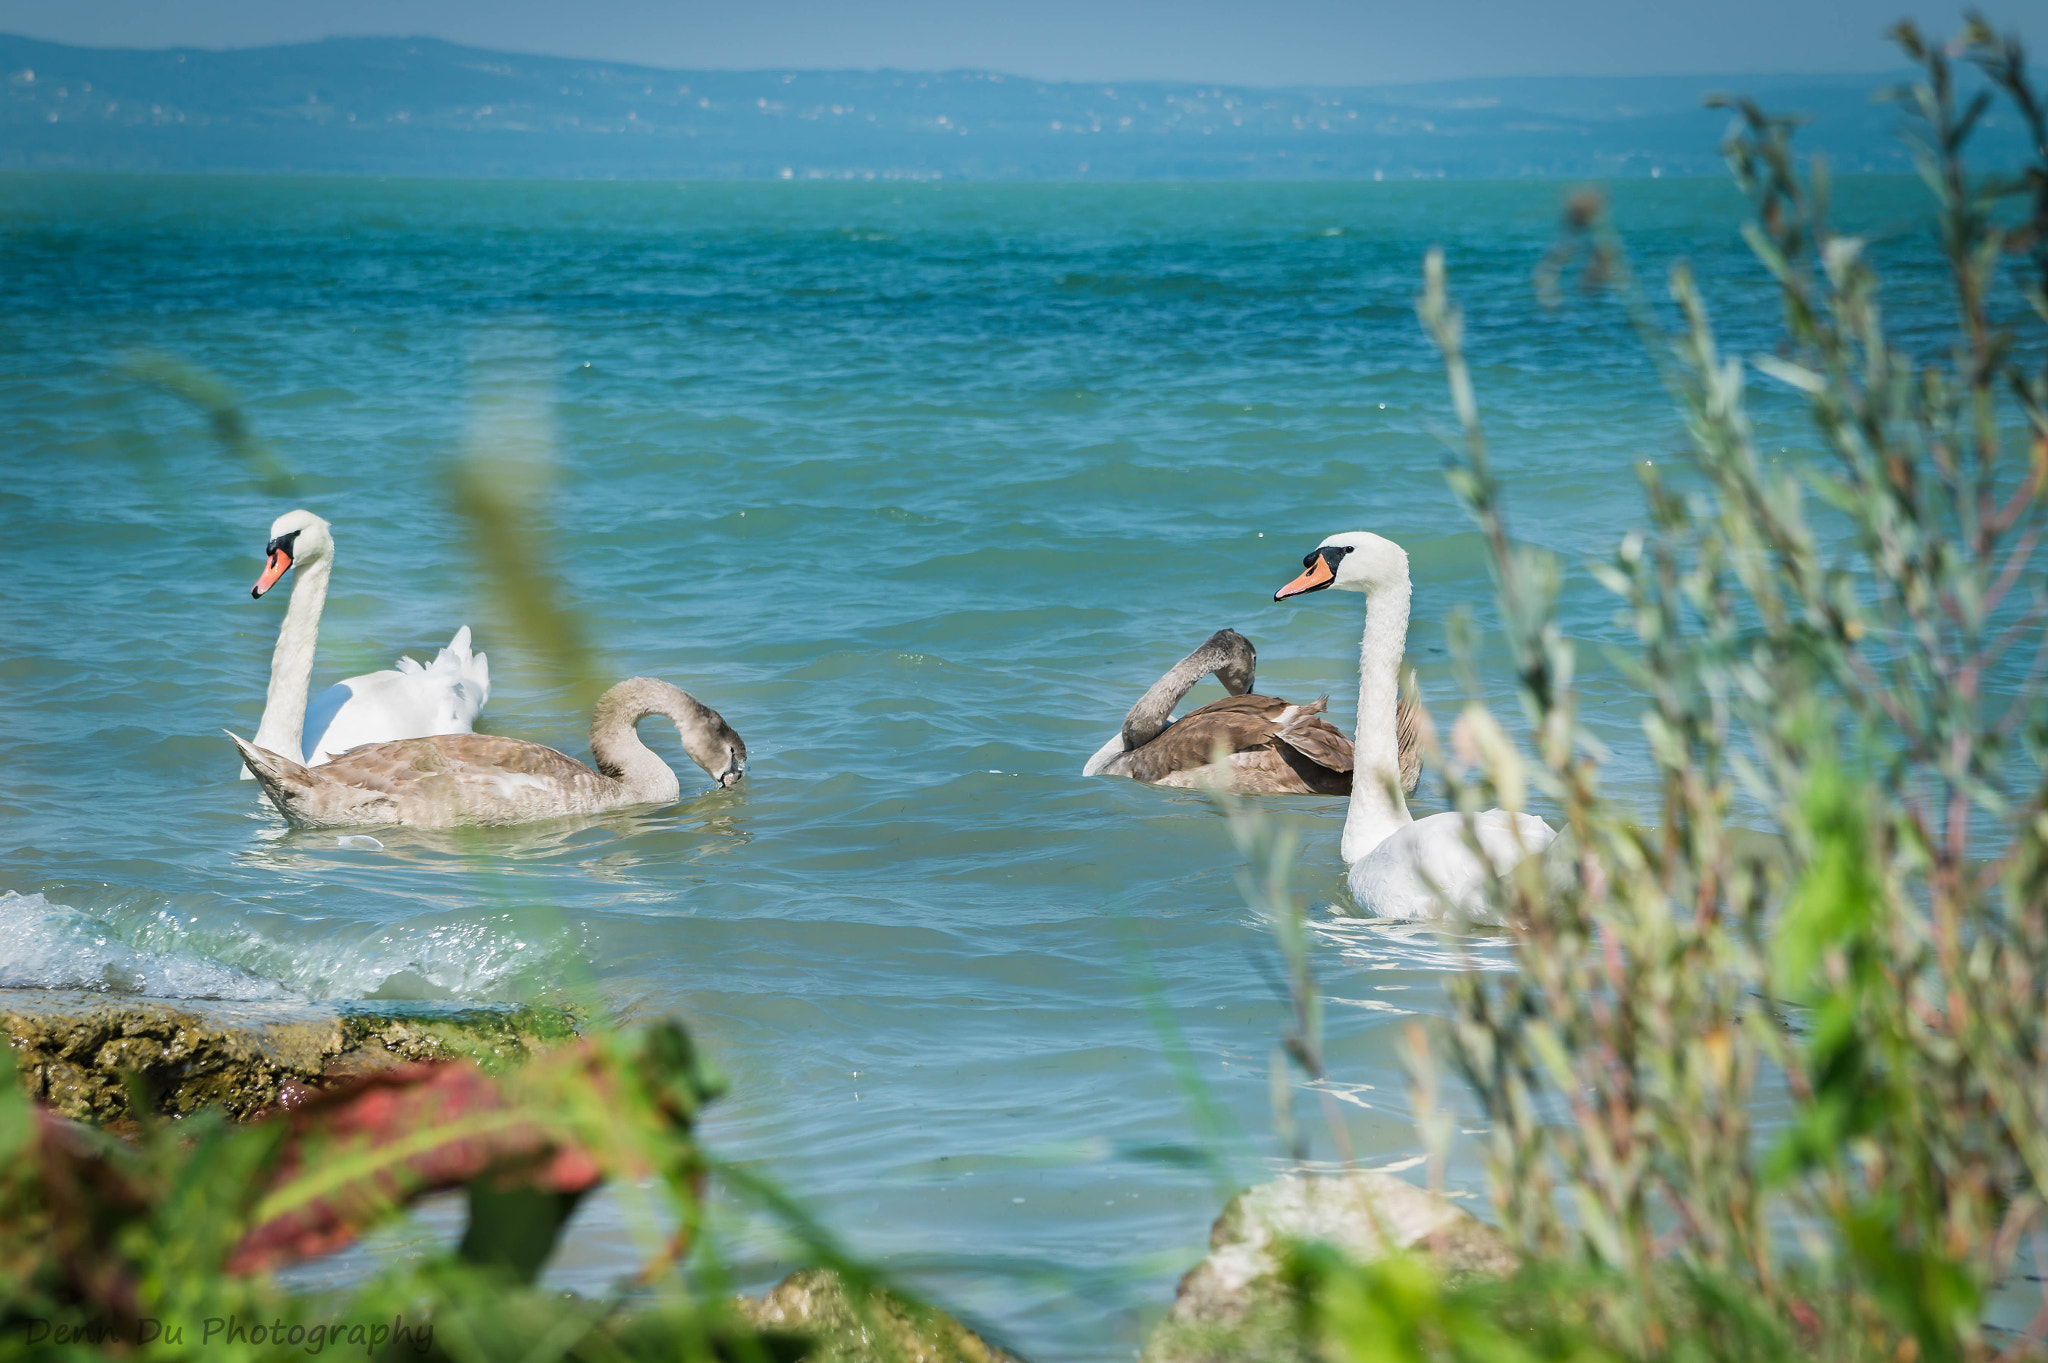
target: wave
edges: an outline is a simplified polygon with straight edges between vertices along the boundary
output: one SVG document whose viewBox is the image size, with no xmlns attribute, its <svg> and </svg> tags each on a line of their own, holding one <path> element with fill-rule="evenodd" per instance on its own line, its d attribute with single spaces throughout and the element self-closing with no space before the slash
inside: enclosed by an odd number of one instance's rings
<svg viewBox="0 0 2048 1363">
<path fill-rule="evenodd" d="M 509 1001 L 530 997 L 559 981 L 562 963 L 582 953 L 581 935 L 564 922 L 538 923 L 514 912 L 451 915 L 443 920 L 398 924 L 320 924 L 315 940 L 295 939 L 304 922 L 260 924 L 245 916 L 202 930 L 164 907 L 84 911 L 35 893 L 4 891 L 0 901 L 0 988 L 35 988 L 176 999 L 249 1000 L 422 999 Z"/>
<path fill-rule="evenodd" d="M 0 955 L 0 987 L 76 990 L 170 998 L 216 999 L 240 1001 L 289 998 L 292 993 L 278 982 L 201 955 L 137 949 L 124 942 L 110 924 L 37 893 L 27 895 L 0 891 L 0 939 L 8 944 Z"/>
<path fill-rule="evenodd" d="M 519 913 L 501 911 L 398 925 L 360 925 L 345 933 L 329 932 L 315 943 L 274 941 L 253 930 L 224 956 L 284 980 L 295 992 L 316 999 L 358 998 L 511 1001 L 531 996 L 560 978 L 560 963 L 582 952 L 578 934 L 565 923 L 542 925 Z"/>
</svg>

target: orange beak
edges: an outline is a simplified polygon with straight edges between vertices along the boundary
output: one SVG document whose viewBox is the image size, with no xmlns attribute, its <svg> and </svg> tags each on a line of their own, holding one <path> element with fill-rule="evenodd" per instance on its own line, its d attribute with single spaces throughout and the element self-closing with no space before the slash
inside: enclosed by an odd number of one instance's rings
<svg viewBox="0 0 2048 1363">
<path fill-rule="evenodd" d="M 1328 587 L 1334 581 L 1335 571 L 1323 555 L 1319 553 L 1312 556 L 1306 569 L 1298 576 L 1277 591 L 1273 597 L 1277 601 Z"/>
<path fill-rule="evenodd" d="M 280 547 L 271 550 L 265 569 L 253 585 L 251 591 L 252 598 L 261 598 L 294 564 L 288 551 Z"/>
</svg>

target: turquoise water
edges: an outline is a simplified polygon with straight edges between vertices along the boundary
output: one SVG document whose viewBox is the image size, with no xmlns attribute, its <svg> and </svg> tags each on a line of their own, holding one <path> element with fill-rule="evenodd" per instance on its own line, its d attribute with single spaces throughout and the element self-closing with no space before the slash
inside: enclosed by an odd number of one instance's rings
<svg viewBox="0 0 2048 1363">
<path fill-rule="evenodd" d="M 588 981 L 621 1011 L 681 1013 L 734 1077 L 707 1130 L 716 1148 L 782 1180 L 852 1241 L 1035 1358 L 1126 1358 L 1199 1251 L 1220 1196 L 1208 1173 L 1157 1155 L 1196 1133 L 1147 1006 L 1164 1002 L 1238 1134 L 1223 1150 L 1246 1181 L 1275 1157 L 1266 1074 L 1286 1017 L 1266 933 L 1235 888 L 1240 856 L 1204 798 L 1076 776 L 1145 684 L 1213 629 L 1235 626 L 1260 647 L 1260 690 L 1352 711 L 1360 602 L 1336 593 L 1278 606 L 1269 597 L 1327 532 L 1373 528 L 1410 549 L 1417 585 L 1409 653 L 1440 716 L 1458 701 L 1442 624 L 1460 602 L 1488 621 L 1485 564 L 1440 475 L 1450 411 L 1411 308 L 1424 249 L 1446 247 L 1517 535 L 1580 563 L 1640 518 L 1635 466 L 1678 449 L 1680 428 L 1611 308 L 1583 301 L 1548 315 L 1530 300 L 1529 270 L 1553 238 L 1556 185 L 821 187 L 16 177 L 0 180 L 0 460 L 0 933 L 0 983 L 242 997 L 524 999 Z M 586 719 L 495 618 L 478 546 L 448 506 L 446 469 L 468 449 L 548 461 L 554 563 L 607 674 L 666 677 L 723 711 L 752 752 L 742 787 L 661 809 L 475 839 L 386 831 L 375 849 L 287 831 L 240 781 L 222 728 L 254 732 L 284 593 L 248 598 L 272 517 L 301 504 L 333 521 L 338 555 L 314 685 L 432 651 L 465 622 L 491 657 L 494 692 L 481 727 L 581 752 Z M 1461 943 L 1318 911 L 1317 949 L 1350 1143 L 1368 1165 L 1417 1154 L 1396 1046 L 1410 1017 L 1435 1011 Z M 1708 281 L 1731 349 L 1769 345 L 1771 310 L 1735 232 L 1742 205 L 1725 185 L 1631 182 L 1617 204 L 1647 278 L 1683 254 Z M 1633 698 L 1601 651 L 1618 636 L 1610 599 L 1576 574 L 1563 613 L 1580 649 L 1590 723 L 1616 748 L 1613 785 L 1646 796 Z M 295 478 L 279 496 L 221 448 L 198 413 L 123 369 L 136 352 L 162 352 L 219 375 Z M 1267 801 L 1303 838 L 1302 881 L 1316 906 L 1342 902 L 1339 800 Z M 554 1278 L 593 1291 L 631 1267 L 615 1203 L 584 1212 Z M 1894 320 L 1939 324 L 1924 243 L 1892 240 Z M 1911 187 L 1866 180 L 1843 187 L 1844 213 L 1880 229 L 1912 220 Z M 1767 445 L 1797 445 L 1805 426 L 1782 397 L 1759 398 Z M 757 1279 L 776 1273 L 775 1245 L 751 1223 L 736 1231 Z M 1461 946 L 1502 965 L 1497 942 Z"/>
</svg>

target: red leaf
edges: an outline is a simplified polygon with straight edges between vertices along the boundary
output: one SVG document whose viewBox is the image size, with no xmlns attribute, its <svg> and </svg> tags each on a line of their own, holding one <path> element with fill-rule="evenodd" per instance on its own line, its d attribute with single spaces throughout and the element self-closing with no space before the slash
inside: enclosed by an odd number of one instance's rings
<svg viewBox="0 0 2048 1363">
<path fill-rule="evenodd" d="M 344 1247 L 396 1205 L 491 1174 L 503 1180 L 551 1192 L 581 1192 L 601 1181 L 605 1173 L 594 1156 L 532 1118 L 516 1118 L 480 1131 L 449 1131 L 443 1139 L 430 1139 L 437 1129 L 511 1110 L 500 1085 L 468 1061 L 403 1066 L 369 1075 L 351 1085 L 319 1093 L 271 1120 L 289 1122 L 292 1131 L 271 1187 L 280 1190 L 306 1174 L 308 1160 L 339 1159 L 428 1136 L 429 1143 L 251 1229 L 230 1255 L 226 1268 L 231 1273 L 255 1272 Z"/>
</svg>

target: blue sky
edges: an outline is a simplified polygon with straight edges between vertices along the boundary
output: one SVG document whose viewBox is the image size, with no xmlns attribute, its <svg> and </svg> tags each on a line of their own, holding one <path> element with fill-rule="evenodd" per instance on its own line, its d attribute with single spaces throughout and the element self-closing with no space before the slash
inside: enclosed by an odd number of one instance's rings
<svg viewBox="0 0 2048 1363">
<path fill-rule="evenodd" d="M 502 49 L 699 68 L 992 68 L 1057 80 L 1178 79 L 1265 84 L 1401 82 L 1470 76 L 1879 70 L 1895 64 L 1881 33 L 1892 20 L 1909 13 L 1931 32 L 1950 32 L 1962 8 L 1907 0 L 1489 0 L 1044 0 L 1001 4 L 948 0 L 542 0 L 347 0 L 0 0 L 0 31 L 87 45 L 236 47 L 314 39 L 331 34 L 423 34 Z M 1984 8 L 2001 26 L 2018 28 L 2037 61 L 2048 57 L 2048 1 L 1994 0 Z"/>
</svg>

